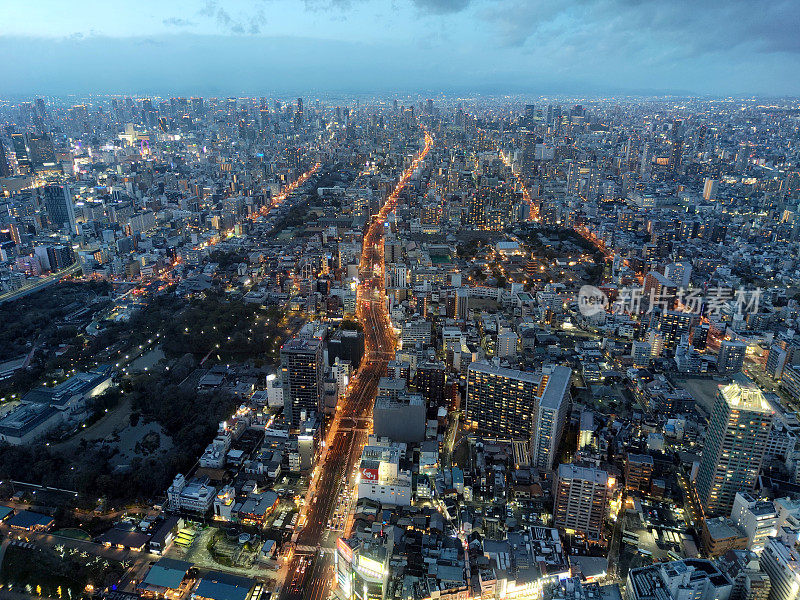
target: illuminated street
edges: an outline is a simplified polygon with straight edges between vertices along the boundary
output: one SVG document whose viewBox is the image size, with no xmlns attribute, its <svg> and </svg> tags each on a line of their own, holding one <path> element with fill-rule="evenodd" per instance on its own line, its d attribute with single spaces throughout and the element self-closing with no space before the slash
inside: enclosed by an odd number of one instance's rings
<svg viewBox="0 0 800 600">
<path fill-rule="evenodd" d="M 336 414 L 326 437 L 326 447 L 321 464 L 315 468 L 315 475 L 310 486 L 294 550 L 289 552 L 284 585 L 281 591 L 281 600 L 320 600 L 327 598 L 332 582 L 332 556 L 329 552 L 322 555 L 318 551 L 327 523 L 333 512 L 338 490 L 343 487 L 349 490 L 354 484 L 351 473 L 371 428 L 371 411 L 376 396 L 379 379 L 385 374 L 386 366 L 393 354 L 395 341 L 385 306 L 383 234 L 385 220 L 394 208 L 400 193 L 433 146 L 433 138 L 425 131 L 425 146 L 405 171 L 377 215 L 372 219 L 365 235 L 360 262 L 360 280 L 358 288 L 358 319 L 364 326 L 366 336 L 365 357 L 358 372 L 353 378 L 343 404 Z"/>
</svg>

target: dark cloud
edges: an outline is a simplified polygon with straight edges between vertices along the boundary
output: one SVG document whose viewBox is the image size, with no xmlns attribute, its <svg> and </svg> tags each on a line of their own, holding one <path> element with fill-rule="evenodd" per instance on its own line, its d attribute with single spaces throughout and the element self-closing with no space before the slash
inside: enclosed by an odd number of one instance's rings
<svg viewBox="0 0 800 600">
<path fill-rule="evenodd" d="M 641 52 L 669 57 L 724 53 L 745 45 L 754 52 L 800 52 L 800 3 L 792 0 L 756 4 L 748 0 L 561 0 L 555 2 L 548 0 L 489 0 L 482 4 L 481 13 L 493 27 L 504 45 L 557 49 L 565 46 L 568 51 L 583 51 L 596 58 L 598 50 L 622 53 Z"/>
<path fill-rule="evenodd" d="M 412 0 L 412 3 L 418 8 L 423 11 L 438 14 L 443 14 L 460 12 L 470 4 L 470 0 Z"/>
<path fill-rule="evenodd" d="M 259 9 L 252 13 L 234 16 L 225 8 L 220 4 L 219 0 L 206 0 L 203 6 L 198 12 L 199 16 L 214 19 L 222 31 L 238 35 L 242 35 L 246 34 L 255 35 L 259 34 L 263 25 L 266 24 L 266 17 L 263 10 Z"/>
<path fill-rule="evenodd" d="M 473 0 L 403 0 L 425 13 L 438 14 L 442 15 L 460 12 L 469 6 Z M 306 7 L 312 10 L 344 10 L 368 4 L 370 0 L 303 0 Z"/>
</svg>

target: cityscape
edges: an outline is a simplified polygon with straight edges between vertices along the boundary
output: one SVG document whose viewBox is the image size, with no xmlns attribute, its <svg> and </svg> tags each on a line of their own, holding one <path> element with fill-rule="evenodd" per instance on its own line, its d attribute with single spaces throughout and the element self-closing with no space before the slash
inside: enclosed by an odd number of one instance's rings
<svg viewBox="0 0 800 600">
<path fill-rule="evenodd" d="M 752 7 L 588 0 L 555 6 L 497 0 L 266 3 L 212 0 L 199 6 L 77 2 L 80 14 L 45 0 L 8 8 L 8 33 L 0 33 L 8 64 L 0 109 L 0 600 L 800 600 L 800 89 L 796 89 L 798 10 L 790 5 Z"/>
</svg>

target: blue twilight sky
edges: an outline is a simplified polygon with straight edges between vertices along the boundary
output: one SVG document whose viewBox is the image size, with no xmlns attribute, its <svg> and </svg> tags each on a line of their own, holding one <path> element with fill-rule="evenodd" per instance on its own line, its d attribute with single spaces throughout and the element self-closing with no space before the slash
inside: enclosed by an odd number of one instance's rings
<svg viewBox="0 0 800 600">
<path fill-rule="evenodd" d="M 800 95 L 800 3 L 796 0 L 757 2 L 750 0 L 119 0 L 0 0 L 0 94 L 111 92 L 181 94 L 245 94 L 404 91 L 568 94 L 661 93 Z"/>
</svg>

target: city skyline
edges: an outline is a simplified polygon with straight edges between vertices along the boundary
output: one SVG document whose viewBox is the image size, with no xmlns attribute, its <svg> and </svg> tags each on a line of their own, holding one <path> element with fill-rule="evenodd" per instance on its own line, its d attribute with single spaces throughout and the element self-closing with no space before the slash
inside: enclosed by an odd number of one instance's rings
<svg viewBox="0 0 800 600">
<path fill-rule="evenodd" d="M 40 600 L 800 600 L 800 95 L 796 0 L 755 7 L 741 0 L 563 0 L 194 0 L 120 2 L 35 0 L 2 8 L 0 135 L 0 598 Z"/>
</svg>

